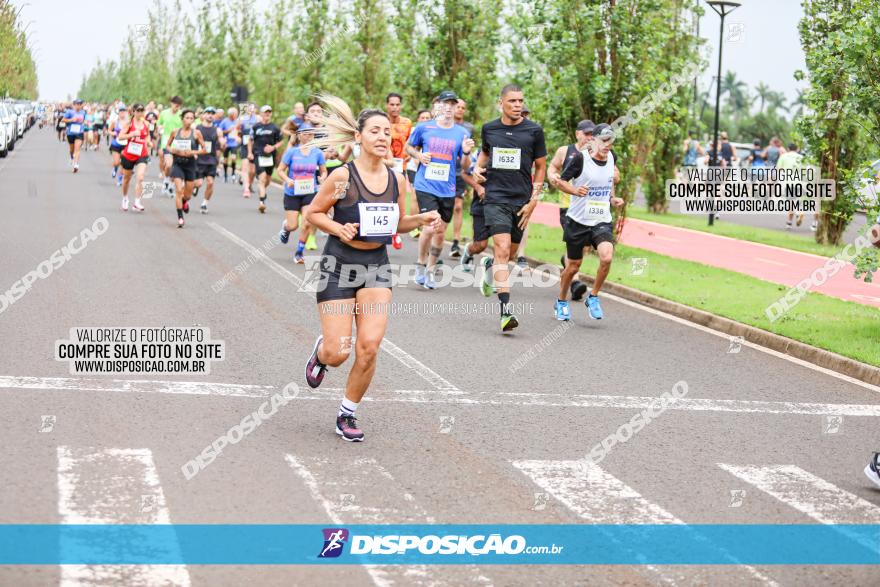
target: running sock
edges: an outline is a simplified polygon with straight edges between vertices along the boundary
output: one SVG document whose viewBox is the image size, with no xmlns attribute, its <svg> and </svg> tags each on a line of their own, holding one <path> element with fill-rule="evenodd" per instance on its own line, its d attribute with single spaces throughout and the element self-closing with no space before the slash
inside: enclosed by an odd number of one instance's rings
<svg viewBox="0 0 880 587">
<path fill-rule="evenodd" d="M 305 241 L 300 240 L 297 244 L 296 252 L 301 254 L 304 250 L 306 245 Z"/>
<path fill-rule="evenodd" d="M 223 166 L 224 174 L 224 179 L 225 181 L 228 177 L 228 165 L 223 164 L 225 165 Z"/>
<path fill-rule="evenodd" d="M 509 314 L 508 307 L 510 299 L 510 292 L 500 292 L 497 294 L 501 305 L 501 314 L 504 315 Z"/>
<path fill-rule="evenodd" d="M 193 190 L 193 197 L 197 197 L 198 196 L 199 188 L 200 190 L 199 186 L 195 186 Z"/>
<path fill-rule="evenodd" d="M 184 213 L 182 208 L 178 208 L 177 210 L 177 214 L 179 219 L 182 219 Z"/>
<path fill-rule="evenodd" d="M 236 172 L 236 163 L 234 160 L 232 164 L 231 163 L 232 175 L 234 176 Z"/>
<path fill-rule="evenodd" d="M 359 404 L 359 402 L 354 402 L 346 398 L 343 398 L 338 412 L 338 416 L 352 416 L 354 415 Z"/>
<path fill-rule="evenodd" d="M 455 247 L 459 245 L 459 240 L 454 238 L 452 246 Z"/>
</svg>

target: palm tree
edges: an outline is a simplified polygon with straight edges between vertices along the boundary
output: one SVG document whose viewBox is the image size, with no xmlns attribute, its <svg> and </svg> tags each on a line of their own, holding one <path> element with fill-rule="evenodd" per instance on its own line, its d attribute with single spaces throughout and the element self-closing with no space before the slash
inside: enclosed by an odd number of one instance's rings
<svg viewBox="0 0 880 587">
<path fill-rule="evenodd" d="M 789 108 L 786 104 L 787 101 L 785 96 L 782 92 L 772 91 L 768 91 L 766 98 L 769 111 L 782 110 L 789 111 Z"/>
<path fill-rule="evenodd" d="M 805 91 L 802 89 L 798 89 L 796 97 L 791 103 L 788 108 L 789 112 L 793 108 L 797 107 L 794 113 L 794 118 L 798 117 L 802 114 L 804 107 L 806 104 L 804 96 Z"/>
<path fill-rule="evenodd" d="M 755 91 L 760 102 L 759 113 L 763 113 L 765 104 L 771 92 L 771 88 L 764 83 L 765 82 L 761 82 L 755 87 Z"/>
<path fill-rule="evenodd" d="M 742 110 L 748 106 L 749 102 L 748 89 L 746 83 L 738 79 L 735 72 L 727 71 L 722 79 L 721 88 L 722 94 L 727 93 L 730 107 L 734 115 L 738 118 Z"/>
</svg>

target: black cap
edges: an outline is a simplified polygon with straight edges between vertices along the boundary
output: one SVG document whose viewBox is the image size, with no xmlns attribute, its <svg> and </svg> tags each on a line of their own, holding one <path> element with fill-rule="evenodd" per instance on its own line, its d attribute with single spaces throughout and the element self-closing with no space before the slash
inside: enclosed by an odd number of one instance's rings
<svg viewBox="0 0 880 587">
<path fill-rule="evenodd" d="M 522 111 L 521 109 L 522 114 L 526 115 L 531 113 L 531 111 L 527 105 L 523 104 Z"/>
<path fill-rule="evenodd" d="M 602 123 L 594 127 L 593 132 L 593 137 L 598 138 L 604 140 L 613 140 L 615 137 L 615 133 L 609 124 Z"/>
<path fill-rule="evenodd" d="M 586 119 L 579 122 L 577 126 L 576 130 L 586 133 L 593 133 L 596 126 L 591 120 Z"/>
<path fill-rule="evenodd" d="M 83 104 L 83 100 L 78 98 L 73 101 L 74 104 Z"/>
<path fill-rule="evenodd" d="M 442 102 L 449 101 L 458 101 L 458 97 L 453 91 L 449 90 L 444 90 L 438 95 L 437 99 Z"/>
</svg>

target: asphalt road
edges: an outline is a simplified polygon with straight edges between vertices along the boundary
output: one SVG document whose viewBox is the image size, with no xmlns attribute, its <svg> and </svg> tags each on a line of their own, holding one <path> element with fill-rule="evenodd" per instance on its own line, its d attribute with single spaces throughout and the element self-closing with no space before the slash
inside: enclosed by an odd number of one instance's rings
<svg viewBox="0 0 880 587">
<path fill-rule="evenodd" d="M 573 306 L 574 320 L 567 329 L 552 318 L 554 288 L 516 288 L 511 300 L 524 305 L 519 330 L 502 336 L 496 315 L 437 310 L 393 316 L 375 379 L 358 413 L 367 442 L 345 444 L 332 431 L 347 369 L 331 370 L 319 391 L 306 388 L 302 368 L 320 328 L 313 295 L 297 291 L 305 269 L 292 263 L 293 246 L 269 246 L 265 258 L 248 263 L 248 256 L 276 234 L 282 215 L 280 192 L 273 190 L 265 216 L 234 185 L 220 185 L 207 216 L 191 213 L 185 230 L 177 230 L 173 200 L 154 194 L 143 214 L 121 212 L 107 152 L 84 153 L 80 174 L 71 174 L 65 148 L 47 131 L 32 130 L 9 159 L 0 161 L 0 290 L 4 291 L 98 218 L 107 218 L 107 231 L 0 313 L 0 414 L 4 415 L 0 515 L 1 523 L 421 523 L 551 524 L 570 523 L 880 523 L 880 497 L 861 472 L 872 450 L 877 450 L 878 390 L 610 297 L 604 297 L 605 320 L 589 321 L 583 304 Z M 861 566 L 426 566 L 422 567 L 192 566 L 182 567 L 0 567 L 1 585 L 329 585 L 605 585 L 682 584 L 877 585 L 880 569 Z M 211 338 L 225 341 L 226 359 L 212 364 L 210 375 L 70 375 L 68 363 L 54 360 L 54 345 L 76 327 L 112 326 L 151 327 L 210 327 Z M 291 381 L 300 387 L 296 399 L 188 481 L 181 471 L 183 464 Z M 681 380 L 688 395 L 595 465 L 583 465 L 588 450 Z M 394 301 L 406 304 L 483 303 L 477 288 L 446 288 L 430 292 L 409 286 L 395 288 Z M 407 236 L 403 250 L 390 252 L 394 263 L 413 262 L 416 246 Z M 147 179 L 158 177 L 153 163 Z"/>
</svg>

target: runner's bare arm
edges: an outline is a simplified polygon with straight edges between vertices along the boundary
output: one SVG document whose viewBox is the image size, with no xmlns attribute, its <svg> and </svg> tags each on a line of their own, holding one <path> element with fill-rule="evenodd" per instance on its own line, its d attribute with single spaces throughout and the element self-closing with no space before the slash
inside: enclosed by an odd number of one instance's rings
<svg viewBox="0 0 880 587">
<path fill-rule="evenodd" d="M 546 157 L 537 158 L 534 162 L 533 189 L 532 198 L 533 201 L 540 197 L 541 192 L 542 192 L 547 169 L 547 162 Z"/>
<path fill-rule="evenodd" d="M 357 224 L 351 224 L 343 225 L 330 218 L 328 214 L 329 211 L 344 192 L 349 181 L 349 171 L 347 167 L 341 166 L 332 172 L 324 183 L 320 187 L 317 194 L 305 214 L 305 220 L 319 229 L 329 234 L 337 236 L 344 241 L 349 240 L 357 233 Z"/>
<path fill-rule="evenodd" d="M 486 181 L 484 173 L 486 172 L 486 166 L 489 160 L 489 156 L 482 148 L 479 154 L 477 162 L 471 175 L 475 181 L 482 183 Z"/>
<path fill-rule="evenodd" d="M 555 186 L 561 173 L 564 162 L 565 153 L 567 149 L 565 146 L 561 146 L 556 151 L 548 166 L 547 176 L 550 184 Z"/>
</svg>

